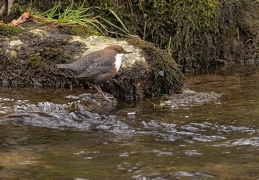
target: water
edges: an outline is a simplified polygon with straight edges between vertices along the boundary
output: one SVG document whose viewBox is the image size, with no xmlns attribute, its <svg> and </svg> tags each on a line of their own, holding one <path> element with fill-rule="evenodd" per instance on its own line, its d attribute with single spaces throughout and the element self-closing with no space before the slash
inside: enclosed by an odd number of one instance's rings
<svg viewBox="0 0 259 180">
<path fill-rule="evenodd" d="M 187 77 L 186 81 L 190 89 L 200 93 L 185 95 L 176 95 L 171 97 L 146 100 L 133 104 L 127 104 L 121 101 L 106 102 L 94 97 L 93 91 L 84 91 L 79 89 L 69 90 L 12 88 L 0 88 L 0 179 L 71 179 L 75 180 L 122 179 L 153 180 L 176 179 L 259 179 L 259 122 L 259 74 L 244 76 L 237 73 L 229 75 L 203 75 L 192 77 Z"/>
</svg>

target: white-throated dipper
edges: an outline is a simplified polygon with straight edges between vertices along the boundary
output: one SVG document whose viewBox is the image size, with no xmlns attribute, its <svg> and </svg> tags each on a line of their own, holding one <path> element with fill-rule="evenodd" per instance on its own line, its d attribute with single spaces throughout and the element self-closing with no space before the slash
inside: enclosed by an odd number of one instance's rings
<svg viewBox="0 0 259 180">
<path fill-rule="evenodd" d="M 92 52 L 78 59 L 74 62 L 69 64 L 57 64 L 57 68 L 69 69 L 75 72 L 76 76 L 83 79 L 87 82 L 91 84 L 104 98 L 108 100 L 108 99 L 104 94 L 101 89 L 99 85 L 100 85 L 112 79 L 116 74 L 121 66 L 122 60 L 123 55 L 126 54 L 131 53 L 122 48 L 121 46 L 117 45 L 111 45 L 107 47 L 106 47 L 102 50 L 97 50 L 99 51 Z"/>
</svg>

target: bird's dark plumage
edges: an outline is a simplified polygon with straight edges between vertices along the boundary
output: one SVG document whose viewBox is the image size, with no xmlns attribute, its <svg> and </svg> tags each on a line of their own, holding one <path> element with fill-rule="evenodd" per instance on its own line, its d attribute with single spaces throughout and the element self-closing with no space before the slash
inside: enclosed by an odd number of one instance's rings
<svg viewBox="0 0 259 180">
<path fill-rule="evenodd" d="M 88 82 L 94 84 L 99 85 L 111 79 L 116 73 L 117 72 L 112 72 L 113 70 L 113 68 L 111 68 L 115 62 L 117 60 L 113 57 L 99 57 L 101 58 L 96 58 L 92 64 L 81 73 L 77 75 L 78 78 L 82 78 L 86 80 Z"/>
<path fill-rule="evenodd" d="M 88 54 L 78 59 L 72 63 L 68 64 L 57 64 L 57 67 L 60 68 L 68 69 L 72 70 L 77 74 L 79 74 L 83 72 L 88 67 L 92 64 L 99 61 L 95 61 L 99 58 L 102 57 L 114 57 L 115 59 L 116 54 L 120 53 L 124 54 L 129 53 L 120 46 L 116 45 L 111 45 L 101 50 L 95 51 Z"/>
<path fill-rule="evenodd" d="M 112 79 L 116 74 L 120 67 L 122 59 L 123 54 L 131 53 L 126 51 L 120 46 L 116 45 L 111 45 L 101 50 L 90 53 L 83 57 L 78 59 L 74 62 L 69 64 L 57 64 L 57 68 L 69 69 L 73 71 L 74 71 L 78 78 L 81 78 L 95 86 L 96 89 L 103 95 L 104 95 L 99 86 L 101 84 Z"/>
</svg>

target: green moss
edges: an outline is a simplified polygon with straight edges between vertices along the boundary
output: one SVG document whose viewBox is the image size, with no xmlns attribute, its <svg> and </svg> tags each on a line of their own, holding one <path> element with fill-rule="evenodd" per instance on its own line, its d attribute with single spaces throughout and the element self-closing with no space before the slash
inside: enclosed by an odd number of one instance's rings
<svg viewBox="0 0 259 180">
<path fill-rule="evenodd" d="M 23 30 L 23 29 L 18 26 L 9 26 L 2 24 L 0 26 L 0 34 L 5 36 L 9 36 L 7 37 L 11 36 L 16 35 L 24 31 Z"/>
<path fill-rule="evenodd" d="M 40 68 L 44 67 L 45 64 L 44 61 L 40 55 L 41 54 L 35 53 L 37 54 L 31 54 L 28 61 L 29 61 L 29 63 L 32 67 L 36 68 Z"/>
<path fill-rule="evenodd" d="M 150 65 L 151 69 L 151 74 L 149 82 L 152 82 L 152 86 L 153 88 L 148 90 L 148 91 L 153 91 L 148 93 L 150 94 L 155 95 L 169 94 L 180 90 L 183 86 L 183 81 L 184 77 L 177 64 L 172 57 L 172 56 L 169 55 L 167 51 L 156 47 L 155 44 L 144 41 L 133 39 L 127 39 L 127 42 L 143 50 L 143 54 L 145 58 Z"/>
<path fill-rule="evenodd" d="M 259 41 L 259 35 L 258 31 L 259 25 L 259 11 L 258 4 L 253 0 L 188 0 L 184 1 L 180 0 L 129 0 L 125 1 L 111 0 L 79 1 L 61 1 L 56 13 L 67 12 L 74 12 L 74 9 L 78 10 L 87 9 L 87 18 L 95 18 L 93 22 L 88 25 L 103 31 L 104 34 L 114 37 L 121 37 L 123 33 L 121 30 L 125 30 L 129 34 L 137 35 L 142 39 L 154 43 L 160 47 L 169 51 L 173 58 L 180 66 L 183 71 L 190 72 L 206 72 L 213 62 L 218 59 L 225 60 L 233 60 L 232 56 L 241 59 L 255 58 L 258 53 Z M 94 35 L 98 32 L 93 28 L 82 28 L 74 26 L 68 27 L 65 26 L 60 29 L 67 33 L 74 34 Z M 33 6 L 36 5 L 38 9 L 46 11 L 56 6 L 55 0 L 43 2 L 39 1 L 32 2 Z M 69 13 L 63 13 L 61 20 L 70 20 Z M 72 14 L 76 17 L 83 15 L 80 11 Z M 85 19 L 80 17 L 78 22 L 77 20 L 77 25 Z M 71 7 L 70 11 L 67 7 Z M 57 16 L 54 17 L 56 21 Z"/>
<path fill-rule="evenodd" d="M 258 41 L 258 20 L 259 15 L 258 4 L 253 0 L 190 0 L 186 1 L 178 0 L 144 0 L 119 1 L 115 0 L 96 0 L 91 3 L 91 6 L 96 6 L 100 7 L 99 13 L 107 19 L 116 23 L 116 19 L 113 20 L 109 9 L 115 11 L 125 24 L 130 33 L 138 35 L 143 39 L 154 43 L 162 48 L 170 50 L 173 57 L 180 66 L 183 71 L 196 72 L 206 72 L 211 63 L 218 59 L 229 60 L 230 55 L 225 56 L 225 54 L 230 54 L 241 59 L 245 59 L 254 58 L 257 47 L 255 45 Z M 241 45 L 247 52 L 239 53 Z M 236 33 L 238 27 L 241 34 Z M 238 42 L 238 46 L 236 46 L 234 42 Z"/>
</svg>

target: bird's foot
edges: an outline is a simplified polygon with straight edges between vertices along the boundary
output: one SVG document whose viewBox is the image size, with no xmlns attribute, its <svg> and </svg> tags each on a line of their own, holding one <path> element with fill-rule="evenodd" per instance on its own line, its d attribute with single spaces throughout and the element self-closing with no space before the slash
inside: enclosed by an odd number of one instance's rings
<svg viewBox="0 0 259 180">
<path fill-rule="evenodd" d="M 106 100 L 110 102 L 112 102 L 112 100 L 114 97 L 112 95 L 105 93 L 106 94 L 102 93 L 101 96 Z"/>
<path fill-rule="evenodd" d="M 96 85 L 93 85 L 94 88 L 100 93 L 103 98 L 110 102 L 113 102 L 109 99 L 107 98 L 113 98 L 113 96 L 108 97 L 108 96 L 104 94 L 100 87 Z"/>
<path fill-rule="evenodd" d="M 107 101 L 112 102 L 112 100 L 110 98 L 109 100 L 107 96 L 104 96 L 104 97 Z"/>
</svg>

